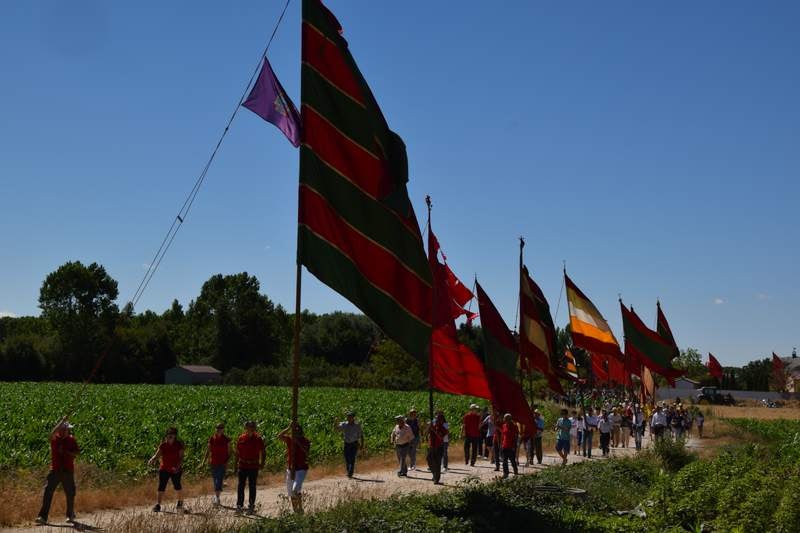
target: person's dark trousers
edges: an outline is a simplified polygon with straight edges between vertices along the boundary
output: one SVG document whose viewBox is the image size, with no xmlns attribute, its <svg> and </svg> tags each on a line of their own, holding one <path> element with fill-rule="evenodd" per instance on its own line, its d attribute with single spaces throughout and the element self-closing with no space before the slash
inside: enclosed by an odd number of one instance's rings
<svg viewBox="0 0 800 533">
<path fill-rule="evenodd" d="M 237 499 L 237 507 L 242 507 L 244 503 L 245 482 L 248 484 L 249 505 L 251 508 L 255 506 L 256 498 L 256 489 L 258 473 L 258 469 L 239 469 L 238 474 Z"/>
<path fill-rule="evenodd" d="M 493 443 L 493 455 L 496 472 L 500 470 L 501 452 L 500 443 L 496 439 Z"/>
<path fill-rule="evenodd" d="M 354 442 L 350 443 L 344 443 L 344 455 L 346 466 L 346 472 L 348 477 L 352 477 L 354 474 L 354 469 L 357 455 L 358 447 L 358 442 Z"/>
<path fill-rule="evenodd" d="M 448 456 L 449 446 L 449 442 L 443 442 L 442 449 L 442 454 L 441 467 L 445 469 L 449 468 L 448 467 L 448 462 L 449 458 Z"/>
<path fill-rule="evenodd" d="M 427 454 L 427 460 L 428 466 L 431 472 L 434 483 L 438 483 L 440 480 L 443 451 L 443 447 L 437 447 L 435 448 L 429 448 Z"/>
<path fill-rule="evenodd" d="M 538 464 L 542 464 L 543 455 L 542 438 L 541 436 L 538 436 L 533 439 L 534 454 L 536 458 Z"/>
<path fill-rule="evenodd" d="M 76 491 L 73 472 L 64 470 L 58 471 L 52 471 L 48 474 L 44 491 L 41 510 L 40 508 L 39 516 L 46 520 L 48 518 L 53 496 L 59 484 L 63 486 L 66 495 L 67 515 L 68 518 L 74 518 L 74 502 Z"/>
<path fill-rule="evenodd" d="M 465 437 L 464 442 L 464 448 L 465 464 L 470 464 L 474 466 L 477 458 L 478 450 L 480 446 L 480 437 Z"/>
<path fill-rule="evenodd" d="M 602 432 L 600 434 L 600 445 L 602 452 L 604 456 L 608 455 L 609 451 L 609 445 L 611 434 Z"/>
<path fill-rule="evenodd" d="M 593 430 L 584 430 L 582 444 L 582 448 L 583 456 L 586 457 L 591 458 L 592 447 L 593 443 Z"/>
<path fill-rule="evenodd" d="M 509 473 L 508 463 L 511 462 L 513 469 L 514 474 L 517 475 L 518 473 L 518 469 L 516 457 L 516 449 L 512 448 L 502 448 L 503 462 L 503 477 L 508 477 Z"/>
</svg>

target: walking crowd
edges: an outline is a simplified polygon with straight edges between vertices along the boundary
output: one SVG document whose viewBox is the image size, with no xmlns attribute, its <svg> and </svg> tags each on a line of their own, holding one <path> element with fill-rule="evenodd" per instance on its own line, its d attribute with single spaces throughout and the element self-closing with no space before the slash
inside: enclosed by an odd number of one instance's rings
<svg viewBox="0 0 800 533">
<path fill-rule="evenodd" d="M 703 413 L 694 407 L 687 408 L 679 401 L 644 406 L 613 391 L 595 391 L 555 399 L 563 405 L 560 415 L 549 427 L 555 432 L 555 450 L 564 466 L 571 454 L 592 459 L 596 435 L 601 457 L 608 457 L 611 448 L 642 448 L 644 435 L 649 431 L 651 439 L 667 438 L 686 439 L 696 427 L 698 437 L 703 438 Z M 519 455 L 524 452 L 524 467 L 543 463 L 543 437 L 548 426 L 543 413 L 538 409 L 532 409 L 534 425 L 529 427 L 516 421 L 509 413 L 502 414 L 473 403 L 460 420 L 459 433 L 463 440 L 463 465 L 474 467 L 479 459 L 489 462 L 505 478 L 519 473 Z M 266 462 L 266 445 L 255 421 L 247 421 L 240 436 L 233 439 L 226 435 L 224 423 L 218 423 L 208 439 L 203 462 L 209 467 L 213 488 L 212 505 L 220 506 L 225 477 L 229 464 L 233 465 L 238 479 L 235 512 L 255 514 L 258 477 Z M 432 423 L 421 422 L 415 407 L 405 415 L 397 415 L 388 439 L 395 450 L 398 464 L 397 477 L 408 477 L 408 471 L 417 470 L 417 456 L 422 441 L 426 446 L 426 463 L 434 484 L 441 485 L 442 474 L 451 468 L 450 454 L 451 428 L 442 409 L 436 411 Z M 62 484 L 66 497 L 68 523 L 75 520 L 74 503 L 76 491 L 74 476 L 74 460 L 81 452 L 69 422 L 65 416 L 53 429 L 50 436 L 51 470 L 47 478 L 37 523 L 47 523 L 54 491 Z M 172 485 L 177 499 L 176 512 L 190 513 L 182 498 L 182 479 L 185 445 L 178 437 L 178 428 L 169 427 L 147 463 L 158 466 L 158 482 L 153 513 L 162 511 L 162 500 L 168 485 Z M 308 461 L 311 445 L 299 423 L 281 430 L 275 436 L 286 448 L 286 492 L 294 512 L 302 513 L 302 487 L 309 469 Z M 364 431 L 351 410 L 344 421 L 334 423 L 333 429 L 341 435 L 346 477 L 354 478 L 357 456 L 365 451 Z M 248 504 L 245 510 L 245 488 L 248 493 Z"/>
</svg>

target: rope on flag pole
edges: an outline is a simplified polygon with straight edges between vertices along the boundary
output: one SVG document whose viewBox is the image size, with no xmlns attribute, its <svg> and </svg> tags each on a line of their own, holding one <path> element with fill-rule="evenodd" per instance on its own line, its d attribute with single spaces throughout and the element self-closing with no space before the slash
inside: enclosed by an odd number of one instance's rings
<svg viewBox="0 0 800 533">
<path fill-rule="evenodd" d="M 247 84 L 206 163 L 170 226 L 148 267 L 133 296 L 130 300 L 131 310 L 135 308 L 144 293 L 170 247 L 187 216 L 205 179 L 209 169 L 227 134 L 257 74 L 289 6 L 291 0 L 287 0 L 277 20 L 265 47 Z M 66 411 L 68 417 L 73 415 L 89 383 L 93 380 L 101 365 L 111 348 L 112 340 L 107 348 L 101 352 L 88 376 L 84 380 L 81 387 L 73 398 Z"/>
<path fill-rule="evenodd" d="M 250 88 L 259 71 L 260 66 L 265 57 L 289 6 L 291 0 L 287 0 L 278 18 L 266 45 L 257 62 L 244 90 L 219 137 L 217 142 L 204 166 L 178 212 L 151 261 L 131 300 L 132 305 L 135 308 L 156 272 L 188 214 L 193 204 L 211 166 L 235 118 L 248 94 Z"/>
</svg>

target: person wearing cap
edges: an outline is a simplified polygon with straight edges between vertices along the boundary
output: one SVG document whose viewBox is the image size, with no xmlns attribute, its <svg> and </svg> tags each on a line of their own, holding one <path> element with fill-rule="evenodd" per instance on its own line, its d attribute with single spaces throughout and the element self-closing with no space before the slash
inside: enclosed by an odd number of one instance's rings
<svg viewBox="0 0 800 533">
<path fill-rule="evenodd" d="M 416 469 L 416 461 L 417 451 L 419 447 L 421 436 L 418 415 L 416 409 L 412 407 L 409 411 L 408 415 L 406 419 L 406 424 L 412 429 L 414 436 L 409 449 L 409 467 L 412 471 Z"/>
<path fill-rule="evenodd" d="M 501 440 L 503 464 L 503 478 L 509 477 L 509 461 L 513 468 L 514 475 L 518 475 L 518 467 L 516 457 L 517 439 L 519 435 L 519 430 L 510 413 L 506 413 L 503 418 L 503 423 L 500 430 L 501 434 Z"/>
<path fill-rule="evenodd" d="M 444 448 L 444 440 L 448 434 L 448 430 L 445 426 L 446 422 L 443 414 L 439 413 L 435 418 L 434 422 L 428 428 L 428 445 L 427 460 L 434 484 L 442 484 L 440 480 L 441 476 L 442 456 Z"/>
<path fill-rule="evenodd" d="M 235 461 L 238 471 L 237 499 L 236 510 L 239 514 L 243 511 L 245 487 L 247 483 L 249 500 L 248 514 L 255 514 L 255 508 L 258 474 L 265 464 L 266 453 L 264 439 L 256 430 L 257 426 L 255 421 L 248 421 L 245 425 L 245 431 L 238 437 L 235 452 Z"/>
<path fill-rule="evenodd" d="M 479 412 L 479 406 L 474 403 L 470 405 L 470 410 L 463 416 L 461 430 L 464 437 L 464 447 L 465 465 L 468 464 L 474 467 L 480 446 L 480 428 L 481 420 Z"/>
<path fill-rule="evenodd" d="M 159 479 L 157 493 L 157 502 L 153 508 L 153 512 L 160 512 L 162 500 L 167 484 L 171 481 L 177 497 L 177 503 L 176 508 L 178 512 L 185 513 L 190 512 L 184 506 L 181 495 L 182 487 L 181 480 L 185 446 L 178 438 L 178 430 L 174 427 L 169 427 L 154 454 L 148 461 L 148 466 L 153 464 L 160 459 L 159 468 Z"/>
<path fill-rule="evenodd" d="M 231 453 L 231 440 L 224 432 L 225 424 L 221 422 L 216 425 L 214 434 L 212 434 L 208 441 L 204 462 L 210 466 L 214 490 L 215 495 L 212 500 L 212 504 L 216 506 L 220 505 L 220 498 L 227 466 Z"/>
<path fill-rule="evenodd" d="M 408 465 L 407 460 L 411 444 L 414 439 L 414 435 L 413 431 L 405 422 L 405 418 L 402 414 L 395 417 L 396 424 L 390 435 L 390 443 L 394 446 L 399 464 L 398 477 L 403 477 L 407 476 Z"/>
<path fill-rule="evenodd" d="M 42 505 L 35 521 L 40 524 L 46 524 L 47 522 L 53 496 L 59 484 L 63 487 L 66 497 L 66 513 L 68 522 L 73 522 L 75 518 L 74 505 L 76 490 L 74 479 L 74 460 L 80 453 L 80 449 L 75 438 L 70 432 L 73 427 L 68 421 L 68 417 L 64 416 L 55 426 L 50 433 L 51 469 L 48 475 L 43 495 Z"/>
<path fill-rule="evenodd" d="M 341 432 L 344 440 L 344 455 L 346 466 L 346 474 L 348 478 L 352 478 L 354 474 L 354 469 L 357 456 L 359 449 L 364 449 L 364 439 L 361 425 L 355 421 L 355 413 L 351 411 L 346 413 L 346 421 L 335 423 L 335 430 Z"/>
<path fill-rule="evenodd" d="M 308 459 L 311 443 L 305 436 L 302 427 L 297 423 L 293 423 L 277 435 L 278 439 L 286 444 L 287 452 L 286 488 L 294 513 L 303 514 L 302 497 L 302 487 L 309 468 Z"/>
</svg>

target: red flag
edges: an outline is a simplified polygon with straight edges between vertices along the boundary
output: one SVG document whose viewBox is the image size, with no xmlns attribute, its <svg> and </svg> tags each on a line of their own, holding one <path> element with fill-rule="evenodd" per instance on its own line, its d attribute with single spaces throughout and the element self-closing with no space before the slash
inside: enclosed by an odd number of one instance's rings
<svg viewBox="0 0 800 533">
<path fill-rule="evenodd" d="M 448 282 L 448 268 L 438 260 L 439 245 L 429 225 L 428 240 L 429 262 L 433 277 L 433 325 L 429 364 L 429 381 L 432 388 L 445 392 L 475 396 L 490 399 L 491 395 L 482 361 L 467 347 L 458 341 L 452 315 L 453 295 Z"/>
<path fill-rule="evenodd" d="M 447 277 L 447 281 L 449 290 L 454 301 L 461 307 L 465 305 L 474 298 L 473 294 L 455 275 L 445 262 L 445 266 Z"/>
<path fill-rule="evenodd" d="M 772 360 L 773 374 L 776 385 L 781 391 L 784 390 L 786 383 L 786 377 L 784 373 L 784 363 L 773 351 L 772 356 Z"/>
<path fill-rule="evenodd" d="M 526 400 L 520 384 L 517 380 L 518 346 L 516 341 L 494 305 L 483 290 L 480 285 L 476 283 L 484 344 L 485 354 L 484 363 L 495 409 L 502 413 L 511 413 L 515 420 L 529 427 L 533 427 L 532 411 Z"/>
<path fill-rule="evenodd" d="M 657 326 L 656 331 L 664 340 L 668 342 L 675 348 L 671 359 L 673 359 L 679 355 L 680 355 L 680 351 L 675 340 L 668 322 L 660 306 L 660 303 L 657 299 Z"/>
<path fill-rule="evenodd" d="M 708 357 L 707 367 L 711 376 L 719 380 L 723 379 L 723 371 L 722 367 L 716 358 L 709 352 Z"/>
<path fill-rule="evenodd" d="M 601 383 L 609 381 L 609 375 L 606 366 L 606 360 L 607 356 L 603 356 L 595 353 L 589 353 L 591 364 L 591 369 L 596 383 Z"/>
<path fill-rule="evenodd" d="M 609 355 L 607 359 L 608 363 L 608 377 L 610 381 L 623 386 L 627 386 L 629 379 L 626 380 L 625 363 L 617 358 Z"/>
</svg>

